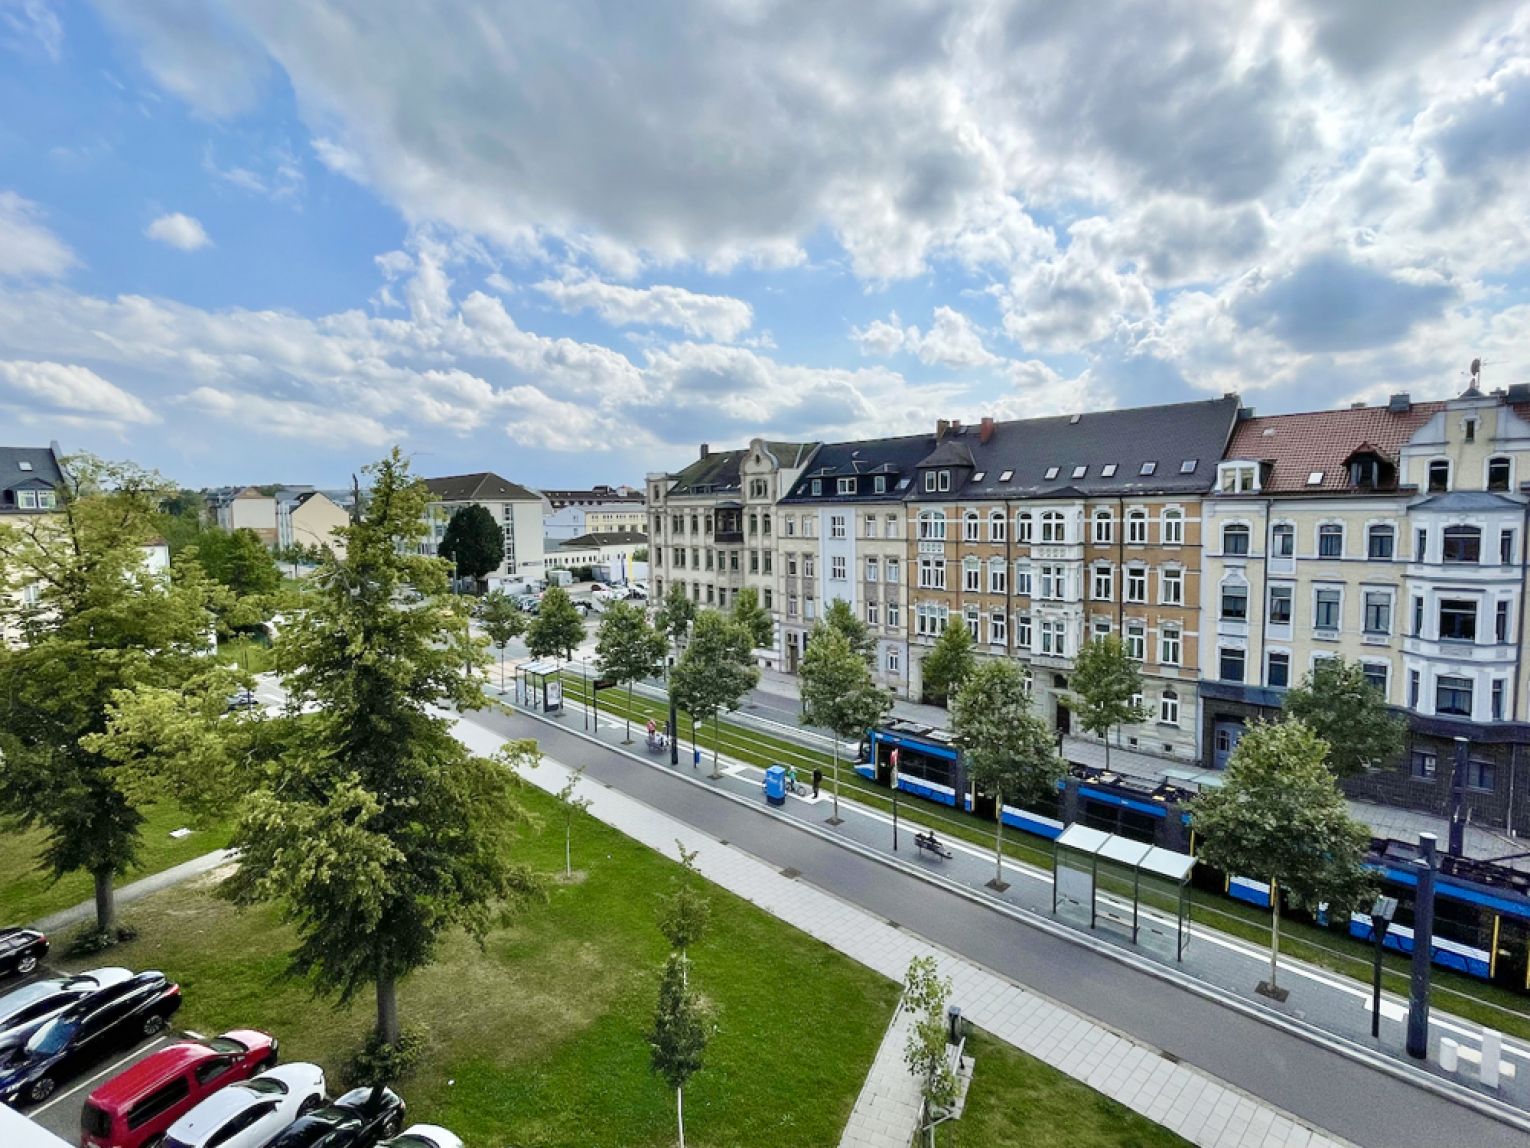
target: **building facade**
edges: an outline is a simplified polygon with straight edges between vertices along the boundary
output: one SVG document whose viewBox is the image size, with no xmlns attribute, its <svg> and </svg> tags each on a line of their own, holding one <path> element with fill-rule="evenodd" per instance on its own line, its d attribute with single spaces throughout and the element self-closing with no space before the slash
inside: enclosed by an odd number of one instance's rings
<svg viewBox="0 0 1530 1148">
<path fill-rule="evenodd" d="M 589 534 L 645 533 L 648 522 L 643 492 L 624 486 L 598 485 L 588 490 L 543 490 L 544 506 L 544 536 L 549 539 L 566 540 Z"/>
<path fill-rule="evenodd" d="M 542 527 L 543 501 L 539 493 L 489 472 L 424 479 L 433 497 L 426 510 L 428 528 L 426 537 L 420 544 L 421 553 L 434 556 L 451 518 L 458 509 L 476 504 L 488 510 L 504 533 L 504 557 L 499 567 L 488 574 L 489 578 L 540 578 L 544 570 L 544 549 Z"/>
</svg>

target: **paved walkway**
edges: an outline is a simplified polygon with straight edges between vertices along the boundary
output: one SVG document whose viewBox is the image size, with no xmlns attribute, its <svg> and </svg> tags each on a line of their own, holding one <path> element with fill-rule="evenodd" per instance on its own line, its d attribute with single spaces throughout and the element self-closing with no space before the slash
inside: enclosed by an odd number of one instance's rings
<svg viewBox="0 0 1530 1148">
<path fill-rule="evenodd" d="M 577 792 L 590 800 L 589 813 L 668 857 L 677 859 L 679 847 L 696 852 L 698 870 L 716 883 L 889 978 L 900 981 L 913 957 L 933 956 L 954 987 L 952 1000 L 974 1024 L 1206 1148 L 1322 1148 L 1345 1143 L 1201 1072 L 1119 1034 L 825 892 L 782 874 L 776 869 L 614 789 L 583 779 Z M 458 737 L 478 752 L 491 753 L 503 743 L 501 735 L 469 718 L 457 722 Z M 528 781 L 549 792 L 558 792 L 573 772 L 563 764 L 544 757 L 542 765 L 526 774 Z"/>
<path fill-rule="evenodd" d="M 903 1057 L 913 1017 L 900 1007 L 895 1013 L 878 1050 L 840 1141 L 840 1148 L 908 1148 L 919 1127 L 922 1105 L 920 1082 L 909 1070 Z"/>
<path fill-rule="evenodd" d="M 115 889 L 116 902 L 119 907 L 214 869 L 231 859 L 233 854 L 232 850 L 216 850 Z M 51 932 L 94 919 L 96 914 L 95 901 L 91 899 L 37 920 L 30 926 L 44 932 Z"/>
</svg>

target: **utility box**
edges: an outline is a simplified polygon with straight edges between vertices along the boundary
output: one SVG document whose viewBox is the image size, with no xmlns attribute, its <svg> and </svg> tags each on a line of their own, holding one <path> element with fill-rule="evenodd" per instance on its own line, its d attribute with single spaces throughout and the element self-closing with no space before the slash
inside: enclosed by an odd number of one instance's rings
<svg viewBox="0 0 1530 1148">
<path fill-rule="evenodd" d="M 766 799 L 769 804 L 780 806 L 785 805 L 786 795 L 786 767 L 777 764 L 769 767 L 765 772 L 764 789 Z"/>
</svg>

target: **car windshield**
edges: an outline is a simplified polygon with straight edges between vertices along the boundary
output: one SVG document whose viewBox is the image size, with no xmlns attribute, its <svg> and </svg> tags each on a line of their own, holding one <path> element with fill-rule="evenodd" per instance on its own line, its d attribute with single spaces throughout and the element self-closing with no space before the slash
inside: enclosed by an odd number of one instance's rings
<svg viewBox="0 0 1530 1148">
<path fill-rule="evenodd" d="M 258 1076 L 243 1083 L 242 1087 L 255 1093 L 270 1095 L 285 1095 L 289 1089 L 280 1079 L 269 1076 Z"/>
<path fill-rule="evenodd" d="M 247 1046 L 236 1040 L 225 1036 L 221 1036 L 204 1041 L 207 1047 L 218 1053 L 241 1054 L 248 1051 Z"/>
<path fill-rule="evenodd" d="M 0 998 L 0 1023 L 31 1005 L 56 993 L 60 987 L 60 981 L 39 981 L 16 990 Z"/>
<path fill-rule="evenodd" d="M 62 1051 L 67 1047 L 79 1029 L 79 1021 L 60 1017 L 48 1023 L 38 1030 L 27 1042 L 26 1049 L 30 1054 L 52 1055 Z"/>
</svg>

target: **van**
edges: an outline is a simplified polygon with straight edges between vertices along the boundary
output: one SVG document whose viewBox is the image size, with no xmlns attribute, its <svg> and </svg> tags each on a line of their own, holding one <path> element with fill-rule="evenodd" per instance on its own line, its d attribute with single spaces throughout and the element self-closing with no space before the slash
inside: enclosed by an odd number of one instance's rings
<svg viewBox="0 0 1530 1148">
<path fill-rule="evenodd" d="M 175 1121 L 211 1094 L 228 1085 L 245 1080 L 276 1063 L 278 1046 L 276 1039 L 256 1030 L 234 1030 L 214 1039 L 180 1041 L 155 1052 L 91 1091 L 81 1112 L 81 1148 L 141 1148 L 159 1140 Z"/>
</svg>

